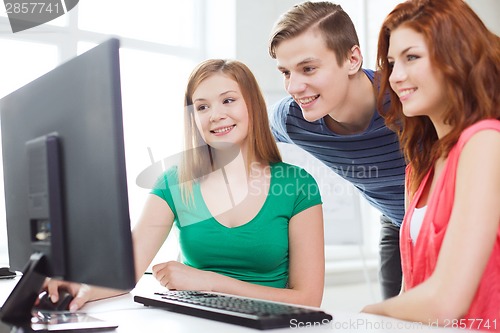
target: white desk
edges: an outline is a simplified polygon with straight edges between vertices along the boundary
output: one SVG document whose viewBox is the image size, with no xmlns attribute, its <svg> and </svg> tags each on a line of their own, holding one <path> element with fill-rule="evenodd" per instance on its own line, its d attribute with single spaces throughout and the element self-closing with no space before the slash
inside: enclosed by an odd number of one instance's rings
<svg viewBox="0 0 500 333">
<path fill-rule="evenodd" d="M 192 333 L 228 333 L 260 332 L 257 330 L 219 322 L 171 312 L 161 309 L 146 307 L 133 301 L 133 294 L 140 292 L 154 292 L 162 289 L 151 276 L 146 275 L 139 282 L 137 286 L 131 293 L 113 298 L 88 303 L 81 311 L 101 319 L 118 323 L 119 327 L 115 330 L 109 331 L 117 333 L 128 332 L 132 333 L 145 332 Z M 468 330 L 448 329 L 431 327 L 426 323 L 420 325 L 413 323 L 397 320 L 391 318 L 359 313 L 339 313 L 332 313 L 334 320 L 328 324 L 314 327 L 300 328 L 293 326 L 291 328 L 270 330 L 270 332 L 291 332 L 295 331 L 302 332 L 390 332 L 434 332 L 459 332 L 464 333 Z M 17 281 L 13 280 L 0 280 L 0 303 L 2 305 Z"/>
</svg>

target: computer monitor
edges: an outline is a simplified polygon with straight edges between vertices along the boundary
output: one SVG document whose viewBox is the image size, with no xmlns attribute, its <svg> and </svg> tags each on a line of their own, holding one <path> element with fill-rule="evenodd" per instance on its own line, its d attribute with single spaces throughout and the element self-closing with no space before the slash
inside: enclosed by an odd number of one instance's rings
<svg viewBox="0 0 500 333">
<path fill-rule="evenodd" d="M 46 276 L 55 277 L 70 281 L 126 290 L 132 289 L 136 284 L 130 224 L 122 117 L 119 54 L 119 40 L 111 39 L 70 60 L 0 100 L 1 130 L 9 257 L 10 269 L 23 270 L 23 275 L 0 311 L 2 321 L 17 324 L 31 320 L 31 310 Z"/>
</svg>

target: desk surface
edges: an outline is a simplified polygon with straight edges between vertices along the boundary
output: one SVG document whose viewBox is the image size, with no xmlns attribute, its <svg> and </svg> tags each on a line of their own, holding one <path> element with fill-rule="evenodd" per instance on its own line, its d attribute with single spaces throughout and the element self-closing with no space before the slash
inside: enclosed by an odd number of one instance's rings
<svg viewBox="0 0 500 333">
<path fill-rule="evenodd" d="M 146 307 L 133 301 L 133 295 L 137 293 L 152 292 L 162 289 L 152 277 L 146 275 L 139 282 L 136 288 L 129 294 L 103 300 L 88 303 L 81 311 L 103 320 L 115 322 L 119 325 L 117 329 L 109 332 L 121 333 L 126 332 L 157 332 L 162 331 L 172 333 L 191 333 L 195 332 L 212 333 L 219 333 L 260 332 L 257 330 L 176 313 L 161 309 Z M 360 313 L 340 312 L 331 313 L 334 318 L 330 323 L 321 326 L 301 328 L 295 326 L 285 329 L 268 330 L 271 332 L 290 332 L 294 331 L 305 332 L 361 332 L 459 332 L 465 333 L 465 330 L 439 328 L 433 327 L 427 323 L 420 324 L 402 321 L 386 317 Z M 0 304 L 3 304 L 8 295 L 16 283 L 18 279 L 12 280 L 0 280 Z"/>
</svg>

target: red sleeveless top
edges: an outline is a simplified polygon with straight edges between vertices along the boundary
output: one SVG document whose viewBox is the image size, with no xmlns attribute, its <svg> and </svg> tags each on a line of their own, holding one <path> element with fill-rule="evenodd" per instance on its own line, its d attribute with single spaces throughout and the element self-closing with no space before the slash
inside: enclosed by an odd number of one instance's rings
<svg viewBox="0 0 500 333">
<path fill-rule="evenodd" d="M 427 209 L 420 231 L 418 241 L 414 246 L 410 236 L 410 223 L 413 212 L 432 171 L 425 176 L 409 206 L 402 224 L 400 241 L 402 265 L 405 288 L 410 289 L 418 285 L 430 277 L 434 270 L 453 207 L 458 160 L 464 146 L 473 135 L 481 130 L 490 129 L 500 131 L 500 120 L 483 120 L 467 128 L 461 135 L 458 141 L 451 151 L 433 193 L 433 200 L 428 202 Z M 483 321 L 482 326 L 473 328 L 500 330 L 500 229 L 499 227 L 495 244 L 475 295 L 465 319 L 468 326 L 474 319 L 474 324 L 479 324 L 479 320 Z M 485 326 L 488 321 L 490 327 Z M 410 170 L 408 166 L 407 175 Z"/>
</svg>

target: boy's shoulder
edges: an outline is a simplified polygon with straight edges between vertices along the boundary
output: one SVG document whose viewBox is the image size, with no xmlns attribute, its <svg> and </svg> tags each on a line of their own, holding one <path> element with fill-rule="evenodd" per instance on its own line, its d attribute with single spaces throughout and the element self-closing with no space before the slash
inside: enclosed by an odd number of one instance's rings
<svg viewBox="0 0 500 333">
<path fill-rule="evenodd" d="M 293 97 L 288 95 L 282 98 L 272 105 L 272 111 L 275 112 L 280 112 L 284 110 L 286 110 L 285 111 L 289 109 L 292 103 L 295 103 Z"/>
<path fill-rule="evenodd" d="M 372 83 L 374 82 L 375 72 L 374 70 L 365 68 L 363 68 L 361 69 L 363 73 L 367 76 Z"/>
<path fill-rule="evenodd" d="M 289 115 L 293 115 L 300 116 L 302 113 L 300 107 L 294 99 L 290 96 L 286 96 L 281 99 L 272 106 L 271 110 L 273 118 L 281 118 L 281 119 L 285 118 Z"/>
</svg>

